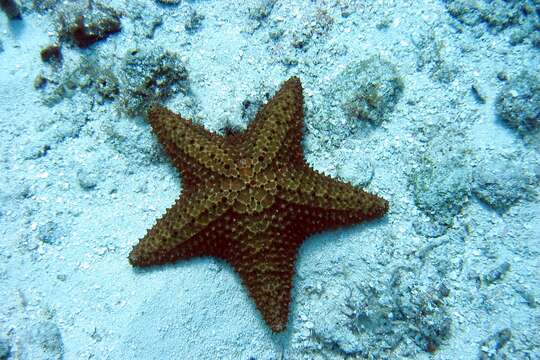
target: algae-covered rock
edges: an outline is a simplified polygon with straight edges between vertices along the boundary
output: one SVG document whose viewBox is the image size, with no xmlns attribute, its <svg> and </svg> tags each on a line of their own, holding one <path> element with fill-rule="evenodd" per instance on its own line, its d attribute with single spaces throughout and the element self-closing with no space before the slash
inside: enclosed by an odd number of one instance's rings
<svg viewBox="0 0 540 360">
<path fill-rule="evenodd" d="M 496 107 L 497 115 L 511 128 L 523 135 L 538 129 L 540 124 L 540 79 L 537 75 L 527 72 L 523 72 L 515 78 L 510 80 L 503 88 L 499 94 L 496 101 Z"/>
<path fill-rule="evenodd" d="M 423 160 L 420 166 L 414 171 L 409 179 L 414 193 L 415 203 L 430 219 L 436 223 L 450 226 L 453 222 L 454 216 L 458 214 L 465 204 L 471 188 L 471 176 L 470 169 L 463 164 L 455 163 L 452 159 L 443 157 L 439 158 L 428 155 Z"/>
<path fill-rule="evenodd" d="M 449 14 L 451 15 L 461 23 L 475 29 L 477 36 L 482 36 L 486 29 L 491 32 L 497 33 L 509 29 L 513 32 L 509 38 L 513 46 L 520 43 L 527 39 L 534 44 L 535 35 L 540 27 L 540 18 L 538 14 L 539 9 L 537 0 L 522 0 L 518 1 L 500 0 L 444 0 Z"/>
<path fill-rule="evenodd" d="M 51 320 L 44 320 L 34 323 L 28 325 L 23 336 L 24 340 L 24 353 L 28 359 L 41 360 L 60 360 L 64 358 L 64 347 L 62 337 L 60 330 L 55 322 Z"/>
<path fill-rule="evenodd" d="M 91 57 L 87 58 L 82 58 L 77 62 L 70 62 L 66 64 L 60 69 L 56 66 L 49 69 L 39 74 L 36 78 L 34 84 L 35 89 L 40 91 L 40 98 L 45 105 L 52 106 L 59 103 L 64 99 L 73 97 L 77 92 L 85 92 L 91 95 L 95 99 L 97 103 L 101 104 L 116 98 L 119 92 L 119 87 L 118 80 L 111 67 L 110 64 L 103 64 Z"/>
<path fill-rule="evenodd" d="M 339 101 L 342 108 L 346 115 L 351 119 L 355 119 L 367 121 L 375 125 L 379 125 L 389 117 L 402 95 L 404 86 L 396 67 L 391 63 L 376 56 L 374 56 L 366 60 L 353 62 L 337 77 L 332 92 L 333 98 Z"/>
<path fill-rule="evenodd" d="M 151 103 L 165 100 L 172 95 L 178 92 L 186 93 L 189 89 L 188 74 L 183 62 L 177 54 L 165 50 L 159 47 L 154 47 L 150 48 L 145 48 L 129 50 L 123 59 L 120 77 L 121 84 L 120 91 L 120 109 L 130 116 L 141 115 Z"/>
<path fill-rule="evenodd" d="M 372 281 L 351 284 L 339 277 L 332 279 L 332 284 L 323 284 L 324 291 L 322 295 L 316 291 L 312 296 L 316 297 L 306 315 L 301 315 L 296 327 L 294 342 L 307 359 L 389 359 L 416 358 L 423 352 L 435 352 L 450 335 L 452 319 L 446 300 L 450 295 L 450 291 L 441 277 L 434 273 L 434 268 L 417 270 L 401 266 L 394 270 L 389 282 L 385 284 Z"/>
<path fill-rule="evenodd" d="M 533 192 L 534 184 L 538 183 L 538 176 L 535 172 L 534 166 L 528 165 L 522 161 L 520 156 L 507 156 L 503 154 L 497 154 L 481 160 L 474 174 L 474 180 L 473 191 L 476 196 L 496 211 L 503 212 L 520 200 L 529 197 Z"/>
</svg>

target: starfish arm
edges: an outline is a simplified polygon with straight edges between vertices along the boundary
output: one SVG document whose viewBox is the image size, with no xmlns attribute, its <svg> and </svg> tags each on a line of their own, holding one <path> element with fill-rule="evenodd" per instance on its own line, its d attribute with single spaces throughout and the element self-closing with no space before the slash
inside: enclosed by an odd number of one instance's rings
<svg viewBox="0 0 540 360">
<path fill-rule="evenodd" d="M 300 144 L 302 135 L 303 121 L 303 100 L 302 87 L 300 81 L 297 77 L 292 77 L 284 83 L 280 89 L 269 102 L 262 107 L 244 134 L 245 142 L 244 146 L 248 151 L 246 162 L 246 166 L 250 166 L 256 174 L 257 173 L 271 164 L 279 151 L 286 142 L 290 145 L 289 150 L 293 153 L 297 154 L 301 157 L 302 153 Z"/>
<path fill-rule="evenodd" d="M 290 262 L 277 259 L 267 259 L 255 258 L 250 264 L 250 269 L 246 268 L 236 269 L 244 280 L 243 281 L 255 303 L 263 318 L 270 328 L 275 332 L 280 332 L 285 330 L 288 319 L 292 287 L 294 258 Z M 272 268 L 280 269 L 278 272 L 272 272 Z"/>
<path fill-rule="evenodd" d="M 238 176 L 238 171 L 233 157 L 228 153 L 224 138 L 208 131 L 200 125 L 191 122 L 163 107 L 155 105 L 148 112 L 147 118 L 158 138 L 171 158 L 173 163 L 182 174 L 184 178 L 184 183 L 188 188 L 195 183 L 203 181 L 213 176 L 213 174 L 228 177 Z"/>
<path fill-rule="evenodd" d="M 284 201 L 291 210 L 290 213 L 297 218 L 296 222 L 304 223 L 308 227 L 307 234 L 323 231 L 324 229 L 335 228 L 377 218 L 383 215 L 388 209 L 387 201 L 377 196 L 366 192 L 348 183 L 344 183 L 311 169 L 307 166 L 303 169 L 289 169 L 279 177 L 278 182 L 280 188 L 277 197 Z"/>
<path fill-rule="evenodd" d="M 199 191 L 183 194 L 166 212 L 146 234 L 132 250 L 129 255 L 129 261 L 134 266 L 143 267 L 174 262 L 178 260 L 201 256 L 211 255 L 215 244 L 209 234 L 210 227 L 208 225 L 213 222 L 226 212 L 228 206 L 216 192 L 209 191 L 202 187 Z"/>
<path fill-rule="evenodd" d="M 236 244 L 241 246 L 232 246 L 234 255 L 230 250 L 220 257 L 227 261 L 239 275 L 265 321 L 274 332 L 279 332 L 284 330 L 287 324 L 295 262 L 299 241 L 290 239 L 291 234 L 281 234 L 275 229 L 269 229 L 262 232 L 245 232 L 241 235 Z"/>
</svg>

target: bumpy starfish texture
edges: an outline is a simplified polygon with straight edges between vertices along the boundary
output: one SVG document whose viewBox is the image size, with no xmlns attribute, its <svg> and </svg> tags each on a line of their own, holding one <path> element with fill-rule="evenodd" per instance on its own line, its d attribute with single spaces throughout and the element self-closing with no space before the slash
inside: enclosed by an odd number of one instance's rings
<svg viewBox="0 0 540 360">
<path fill-rule="evenodd" d="M 183 178 L 183 193 L 131 251 L 129 261 L 133 266 L 142 267 L 174 262 L 194 257 L 211 256 L 224 260 L 234 268 L 243 281 L 264 319 L 274 332 L 284 331 L 287 324 L 295 260 L 300 246 L 307 237 L 315 233 L 380 217 L 388 210 L 388 204 L 385 200 L 346 183 L 333 179 L 312 169 L 304 160 L 301 144 L 303 125 L 303 98 L 300 80 L 295 76 L 284 83 L 279 91 L 258 113 L 245 132 L 222 136 L 214 134 L 160 106 L 153 106 L 148 113 L 148 119 L 159 140 Z"/>
</svg>

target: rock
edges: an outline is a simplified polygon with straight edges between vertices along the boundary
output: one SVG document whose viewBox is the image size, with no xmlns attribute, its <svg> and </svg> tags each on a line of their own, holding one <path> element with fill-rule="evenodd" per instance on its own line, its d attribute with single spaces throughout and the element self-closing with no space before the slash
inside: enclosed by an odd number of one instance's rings
<svg viewBox="0 0 540 360">
<path fill-rule="evenodd" d="M 11 351 L 11 346 L 7 338 L 0 337 L 0 360 L 7 360 L 10 355 Z"/>
<path fill-rule="evenodd" d="M 404 86 L 396 67 L 391 63 L 376 56 L 373 56 L 366 60 L 353 62 L 336 78 L 334 86 L 329 95 L 340 103 L 345 114 L 351 119 L 356 119 L 370 122 L 374 125 L 379 125 L 389 117 L 402 95 Z"/>
<path fill-rule="evenodd" d="M 454 216 L 458 214 L 465 204 L 470 190 L 471 180 L 470 171 L 467 167 L 454 162 L 451 158 L 439 157 L 435 154 L 431 154 L 411 176 L 410 181 L 413 190 L 416 205 L 433 221 L 437 224 L 443 224 L 449 227 L 453 222 Z"/>
<path fill-rule="evenodd" d="M 60 227 L 57 223 L 51 220 L 39 226 L 37 230 L 38 238 L 43 242 L 52 245 L 60 243 L 61 240 L 64 235 L 64 233 Z"/>
<path fill-rule="evenodd" d="M 523 160 L 526 156 L 517 154 L 514 156 L 508 156 L 504 154 L 493 154 L 481 160 L 476 170 L 473 175 L 474 179 L 473 184 L 473 193 L 481 200 L 498 212 L 504 212 L 520 200 L 526 198 L 532 193 L 534 185 L 537 182 L 538 176 L 532 166 L 528 166 Z"/>
<path fill-rule="evenodd" d="M 96 1 L 91 1 L 87 3 L 83 2 L 80 4 L 75 3 L 65 7 L 60 13 L 58 20 L 58 32 L 59 38 L 62 42 L 68 41 L 74 44 L 80 48 L 86 48 L 97 42 L 106 38 L 112 34 L 119 32 L 121 29 L 120 16 L 115 10 Z"/>
<path fill-rule="evenodd" d="M 480 345 L 480 351 L 479 360 L 491 360 L 508 359 L 515 358 L 512 356 L 512 352 L 507 352 L 505 348 L 512 338 L 512 334 L 510 329 L 504 329 L 499 331 L 484 341 Z"/>
<path fill-rule="evenodd" d="M 188 73 L 183 62 L 177 54 L 165 50 L 159 47 L 155 48 L 149 48 L 133 49 L 128 51 L 124 58 L 120 75 L 121 84 L 120 101 L 121 110 L 131 116 L 139 115 L 145 112 L 150 103 L 161 101 L 178 92 L 187 93 L 189 88 Z"/>
<path fill-rule="evenodd" d="M 64 350 L 62 336 L 60 331 L 56 323 L 50 320 L 43 320 L 36 323 L 28 324 L 28 326 L 23 337 L 24 341 L 23 347 L 26 358 L 36 360 L 60 360 L 64 358 Z"/>
<path fill-rule="evenodd" d="M 510 263 L 509 263 L 505 261 L 494 268 L 487 273 L 483 275 L 482 279 L 484 284 L 490 285 L 499 280 L 510 270 Z"/>
<path fill-rule="evenodd" d="M 518 76 L 511 80 L 503 87 L 496 100 L 496 109 L 498 117 L 507 125 L 522 135 L 535 131 L 539 128 L 540 122 L 540 78 L 533 73 L 523 72 Z"/>
</svg>

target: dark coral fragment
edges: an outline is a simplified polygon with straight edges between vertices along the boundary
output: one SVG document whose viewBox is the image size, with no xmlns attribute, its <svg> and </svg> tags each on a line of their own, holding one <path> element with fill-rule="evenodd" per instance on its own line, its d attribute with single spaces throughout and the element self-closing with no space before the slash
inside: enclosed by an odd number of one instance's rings
<svg viewBox="0 0 540 360">
<path fill-rule="evenodd" d="M 73 6 L 68 7 L 61 15 L 59 19 L 60 26 L 59 31 L 59 36 L 62 41 L 68 41 L 73 43 L 80 48 L 86 48 L 99 41 L 104 39 L 113 34 L 121 31 L 120 16 L 115 10 L 99 3 L 95 3 L 91 2 L 87 7 Z"/>
<path fill-rule="evenodd" d="M 8 340 L 7 338 L 0 337 L 0 360 L 6 360 L 9 358 L 11 351 L 11 345 Z"/>
<path fill-rule="evenodd" d="M 13 0 L 0 0 L 0 8 L 7 16 L 10 20 L 18 20 L 22 19 L 19 7 L 17 3 Z"/>
<path fill-rule="evenodd" d="M 52 63 L 61 63 L 62 61 L 62 55 L 60 46 L 56 45 L 50 45 L 45 48 L 41 50 L 40 55 L 41 59 L 43 62 Z"/>
</svg>

